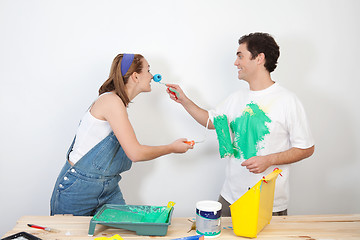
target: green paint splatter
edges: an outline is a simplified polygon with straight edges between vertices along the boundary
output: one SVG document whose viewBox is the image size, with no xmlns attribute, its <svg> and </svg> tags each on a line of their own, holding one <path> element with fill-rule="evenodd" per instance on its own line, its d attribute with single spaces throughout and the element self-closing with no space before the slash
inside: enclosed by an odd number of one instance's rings
<svg viewBox="0 0 360 240">
<path fill-rule="evenodd" d="M 246 106 L 249 107 L 244 111 L 241 117 L 237 118 L 229 124 L 234 134 L 234 143 L 233 141 L 234 149 L 234 157 L 239 158 L 244 157 L 244 159 L 248 159 L 252 157 L 257 155 L 258 150 L 258 144 L 264 140 L 264 136 L 270 133 L 266 123 L 270 123 L 271 119 L 261 110 L 257 104 L 252 102 Z"/>
<path fill-rule="evenodd" d="M 218 116 L 214 118 L 214 124 L 216 131 L 218 139 L 219 145 L 219 150 L 221 158 L 228 156 L 234 155 L 234 157 L 240 159 L 242 156 L 244 159 L 248 159 L 252 157 L 257 155 L 259 148 L 259 143 L 264 140 L 265 135 L 270 133 L 266 123 L 270 123 L 271 119 L 263 112 L 257 104 L 252 102 L 248 104 L 246 110 L 242 113 L 241 117 L 234 119 L 230 124 L 230 129 L 234 134 L 234 138 L 232 143 L 229 129 L 227 116 L 225 115 Z"/>
<path fill-rule="evenodd" d="M 222 115 L 214 118 L 214 124 L 216 131 L 218 139 L 219 145 L 219 150 L 221 158 L 223 158 L 226 156 L 230 156 L 234 154 L 231 139 L 227 117 L 226 115 Z"/>
</svg>

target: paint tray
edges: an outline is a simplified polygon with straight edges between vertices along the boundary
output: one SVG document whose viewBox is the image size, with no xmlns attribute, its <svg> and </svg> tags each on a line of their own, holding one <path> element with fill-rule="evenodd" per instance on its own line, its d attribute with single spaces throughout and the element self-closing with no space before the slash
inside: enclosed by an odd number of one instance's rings
<svg viewBox="0 0 360 240">
<path fill-rule="evenodd" d="M 233 230 L 236 235 L 244 237 L 256 238 L 258 233 L 268 224 L 269 224 L 272 218 L 272 214 L 274 198 L 275 185 L 276 179 L 282 170 L 276 169 L 258 182 L 255 186 L 248 190 L 246 193 L 230 206 L 231 215 L 233 226 Z"/>
<path fill-rule="evenodd" d="M 13 235 L 0 239 L 3 240 L 14 240 L 18 239 L 33 240 L 43 240 L 29 233 L 25 232 L 20 232 L 18 233 L 17 233 Z"/>
<path fill-rule="evenodd" d="M 135 231 L 137 235 L 158 236 L 165 236 L 167 232 L 168 227 L 171 223 L 171 218 L 174 207 L 169 207 L 170 201 L 168 206 L 158 206 L 136 205 L 127 205 L 105 204 L 93 217 L 90 222 L 88 235 L 93 237 L 96 225 L 99 224 L 107 226 L 116 228 L 120 228 L 128 230 Z"/>
</svg>

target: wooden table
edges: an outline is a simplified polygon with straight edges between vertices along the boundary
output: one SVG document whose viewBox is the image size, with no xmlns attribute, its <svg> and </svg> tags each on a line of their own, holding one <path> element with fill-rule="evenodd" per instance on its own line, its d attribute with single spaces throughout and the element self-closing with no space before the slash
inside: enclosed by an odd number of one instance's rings
<svg viewBox="0 0 360 240">
<path fill-rule="evenodd" d="M 165 240 L 196 235 L 194 230 L 187 233 L 191 226 L 191 222 L 186 218 L 173 218 L 170 227 L 169 225 L 167 236 L 161 237 L 137 236 L 134 232 L 126 230 L 106 227 L 101 225 L 96 225 L 95 234 L 92 238 L 87 235 L 91 217 L 65 216 L 23 216 L 17 222 L 16 226 L 10 231 L 6 233 L 3 237 L 9 236 L 18 232 L 25 231 L 38 237 L 45 240 L 72 240 L 93 239 L 97 237 L 110 237 L 118 233 L 124 240 L 157 239 L 161 239 Z M 301 240 L 328 239 L 360 239 L 360 214 L 353 214 L 351 215 L 315 215 L 293 216 L 276 216 L 272 218 L 271 223 L 264 228 L 258 235 L 257 239 L 273 240 L 272 239 L 280 240 L 284 239 Z M 236 236 L 231 229 L 232 225 L 231 218 L 222 218 L 222 231 L 221 236 L 217 238 L 222 240 L 235 239 L 249 239 Z M 59 233 L 53 233 L 27 227 L 28 223 L 54 228 L 60 231 Z"/>
</svg>

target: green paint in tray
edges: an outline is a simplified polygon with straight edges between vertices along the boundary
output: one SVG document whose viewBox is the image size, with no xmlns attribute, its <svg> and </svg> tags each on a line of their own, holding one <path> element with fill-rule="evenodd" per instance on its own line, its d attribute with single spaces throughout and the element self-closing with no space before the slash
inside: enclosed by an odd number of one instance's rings
<svg viewBox="0 0 360 240">
<path fill-rule="evenodd" d="M 130 207 L 122 209 L 105 209 L 100 216 L 95 216 L 95 220 L 99 221 L 108 222 L 166 222 L 168 217 L 167 207 L 145 206 L 141 206 L 136 208 L 134 207 Z"/>
<path fill-rule="evenodd" d="M 175 203 L 169 201 L 168 206 L 159 206 L 137 205 L 127 205 L 105 204 L 96 214 L 90 221 L 88 235 L 93 237 L 95 230 L 95 226 L 99 224 L 111 227 L 120 228 L 129 230 L 134 231 L 139 235 L 158 236 L 165 236 L 167 232 L 168 227 L 171 223 L 171 219 L 172 213 L 174 209 L 173 206 Z"/>
</svg>

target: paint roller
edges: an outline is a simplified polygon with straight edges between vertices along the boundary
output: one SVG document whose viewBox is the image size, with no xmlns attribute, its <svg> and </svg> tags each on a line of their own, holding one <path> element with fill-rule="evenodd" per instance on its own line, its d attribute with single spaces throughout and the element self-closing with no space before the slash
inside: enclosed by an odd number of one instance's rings
<svg viewBox="0 0 360 240">
<path fill-rule="evenodd" d="M 159 74 L 156 74 L 153 76 L 153 80 L 158 83 L 162 84 L 166 86 L 166 84 L 161 82 L 162 78 L 163 77 Z M 179 94 L 175 89 L 171 88 L 167 87 L 169 88 L 167 88 L 170 92 L 175 98 L 177 101 Z"/>
</svg>

